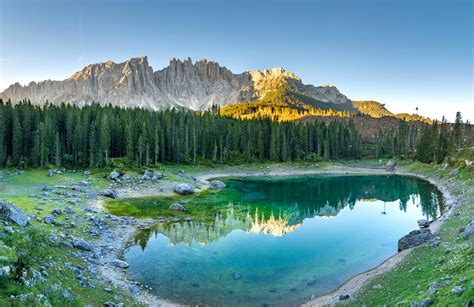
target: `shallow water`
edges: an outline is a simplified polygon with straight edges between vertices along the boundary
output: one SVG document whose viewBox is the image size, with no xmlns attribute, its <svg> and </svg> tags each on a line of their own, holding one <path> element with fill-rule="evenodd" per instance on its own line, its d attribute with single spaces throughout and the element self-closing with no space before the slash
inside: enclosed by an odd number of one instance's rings
<svg viewBox="0 0 474 307">
<path fill-rule="evenodd" d="M 228 187 L 218 192 L 211 192 L 189 199 L 185 205 L 191 212 L 205 206 L 212 215 L 189 222 L 170 224 L 157 224 L 152 231 L 144 231 L 136 235 L 134 244 L 125 252 L 125 260 L 130 263 L 129 273 L 132 278 L 152 287 L 155 295 L 175 302 L 189 304 L 208 304 L 214 306 L 244 305 L 249 306 L 289 306 L 296 305 L 316 296 L 330 292 L 352 276 L 375 267 L 397 252 L 397 240 L 410 231 L 417 228 L 417 219 L 434 219 L 440 212 L 441 195 L 435 187 L 416 178 L 395 176 L 303 176 L 271 178 L 264 177 L 234 178 L 224 179 Z"/>
</svg>

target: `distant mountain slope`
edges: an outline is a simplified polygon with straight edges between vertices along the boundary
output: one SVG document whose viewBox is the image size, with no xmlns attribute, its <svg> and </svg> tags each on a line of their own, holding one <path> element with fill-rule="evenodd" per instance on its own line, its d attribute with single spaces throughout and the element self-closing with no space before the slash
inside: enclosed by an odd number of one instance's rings
<svg viewBox="0 0 474 307">
<path fill-rule="evenodd" d="M 297 104 L 306 104 L 316 107 L 353 110 L 350 100 L 333 86 L 316 86 L 304 84 L 299 77 L 280 68 L 261 71 L 247 71 L 237 75 L 214 61 L 200 60 L 193 64 L 190 58 L 183 61 L 174 59 L 163 69 L 154 72 L 146 57 L 130 59 L 122 63 L 108 62 L 88 65 L 63 81 L 49 80 L 31 83 L 25 86 L 15 83 L 0 94 L 1 99 L 15 102 L 26 99 L 38 104 L 47 102 L 54 103 L 68 103 L 82 105 L 98 102 L 103 105 L 109 104 L 122 107 L 140 107 L 155 110 L 172 107 L 182 107 L 194 110 L 205 110 L 214 105 L 223 106 L 233 103 L 245 101 L 258 101 L 283 87 L 292 98 L 288 101 L 298 101 Z"/>
<path fill-rule="evenodd" d="M 385 116 L 393 116 L 394 114 L 389 111 L 385 108 L 385 105 L 380 103 L 376 101 L 352 101 L 352 104 L 357 111 L 375 118 L 379 118 Z"/>
<path fill-rule="evenodd" d="M 417 114 L 399 113 L 393 113 L 386 109 L 384 104 L 376 101 L 352 101 L 352 104 L 356 110 L 363 114 L 367 115 L 374 118 L 389 117 L 393 117 L 407 121 L 418 121 L 430 123 L 434 120 L 421 116 Z"/>
</svg>

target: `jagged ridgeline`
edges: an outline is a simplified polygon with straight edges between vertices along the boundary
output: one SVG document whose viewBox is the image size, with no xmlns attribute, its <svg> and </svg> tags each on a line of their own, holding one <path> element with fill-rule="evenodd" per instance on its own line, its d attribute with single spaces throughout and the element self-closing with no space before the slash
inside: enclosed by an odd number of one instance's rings
<svg viewBox="0 0 474 307">
<path fill-rule="evenodd" d="M 147 57 L 130 58 L 122 63 L 107 62 L 88 65 L 65 80 L 59 81 L 48 80 L 39 82 L 32 82 L 25 86 L 15 83 L 0 94 L 0 98 L 6 101 L 10 100 L 14 103 L 24 100 L 30 101 L 34 104 L 43 104 L 47 102 L 54 104 L 66 103 L 81 106 L 97 103 L 103 106 L 109 105 L 130 108 L 143 108 L 153 110 L 160 110 L 172 108 L 182 108 L 198 111 L 207 110 L 213 106 L 219 107 L 222 115 L 229 116 L 240 119 L 248 119 L 266 117 L 279 121 L 295 120 L 307 116 L 325 116 L 354 117 L 362 114 L 378 118 L 384 116 L 395 117 L 408 121 L 428 121 L 421 116 L 406 114 L 393 114 L 384 108 L 382 104 L 372 101 L 352 102 L 334 86 L 328 85 L 316 86 L 309 84 L 304 84 L 298 76 L 281 68 L 247 71 L 236 74 L 215 62 L 203 59 L 193 63 L 190 58 L 183 61 L 172 59 L 167 67 L 156 71 L 149 65 Z"/>
</svg>

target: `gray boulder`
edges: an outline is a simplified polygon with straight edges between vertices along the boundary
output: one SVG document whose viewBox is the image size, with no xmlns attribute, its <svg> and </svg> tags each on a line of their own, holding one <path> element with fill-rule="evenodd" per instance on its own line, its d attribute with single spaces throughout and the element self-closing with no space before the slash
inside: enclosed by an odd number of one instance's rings
<svg viewBox="0 0 474 307">
<path fill-rule="evenodd" d="M 464 228 L 463 235 L 465 239 L 468 239 L 474 231 L 474 220 L 471 220 L 469 224 Z"/>
<path fill-rule="evenodd" d="M 111 172 L 107 178 L 111 180 L 117 180 L 120 176 L 121 174 L 118 172 L 114 170 L 114 171 Z"/>
<path fill-rule="evenodd" d="M 191 185 L 190 185 L 186 183 L 179 183 L 181 184 L 177 184 L 174 188 L 174 192 L 181 195 L 187 195 L 192 194 L 195 192 Z"/>
<path fill-rule="evenodd" d="M 147 170 L 146 172 L 145 170 L 143 177 L 142 175 L 142 180 L 152 180 L 154 175 L 153 172 Z"/>
<path fill-rule="evenodd" d="M 177 211 L 184 211 L 182 212 L 186 211 L 186 209 L 183 205 L 178 203 L 174 203 L 169 206 L 169 209 Z"/>
<path fill-rule="evenodd" d="M 456 286 L 451 289 L 451 293 L 455 294 L 459 294 L 458 295 L 463 293 L 465 290 L 465 288 L 461 286 Z"/>
<path fill-rule="evenodd" d="M 54 216 L 50 215 L 46 215 L 43 220 L 45 224 L 49 224 L 48 225 L 54 224 Z"/>
<path fill-rule="evenodd" d="M 213 189 L 213 190 L 217 189 L 221 189 L 226 187 L 226 184 L 223 182 L 219 180 L 214 180 L 209 183 L 209 189 Z"/>
<path fill-rule="evenodd" d="M 117 192 L 116 194 L 115 190 L 111 189 L 107 189 L 103 191 L 100 194 L 105 197 L 110 197 L 108 198 L 116 199 L 117 197 Z"/>
<path fill-rule="evenodd" d="M 29 222 L 30 218 L 25 214 L 23 212 L 20 208 L 13 204 L 9 202 L 2 200 L 0 200 L 0 215 L 5 221 L 9 221 L 17 224 L 23 227 L 27 225 Z"/>
<path fill-rule="evenodd" d="M 452 177 L 456 176 L 458 174 L 459 170 L 457 169 L 453 169 L 452 171 L 451 169 L 449 176 Z"/>
<path fill-rule="evenodd" d="M 430 224 L 430 222 L 424 219 L 420 219 L 422 220 L 418 220 L 417 223 L 420 228 L 427 228 Z"/>
<path fill-rule="evenodd" d="M 114 266 L 119 268 L 123 268 L 124 269 L 129 267 L 129 264 L 127 262 L 117 259 L 113 259 L 115 260 L 110 261 L 110 264 Z"/>
<path fill-rule="evenodd" d="M 85 240 L 81 238 L 77 238 L 73 240 L 72 244 L 74 248 L 82 249 L 83 250 L 88 251 L 92 251 L 93 250 L 93 246 L 88 242 Z"/>
<path fill-rule="evenodd" d="M 410 305 L 410 307 L 426 307 L 430 305 L 434 304 L 434 303 L 433 299 L 429 298 L 427 298 L 420 301 L 412 302 Z"/>
<path fill-rule="evenodd" d="M 57 216 L 62 214 L 62 210 L 59 208 L 55 208 L 52 212 L 51 214 Z"/>
<path fill-rule="evenodd" d="M 412 231 L 408 234 L 401 238 L 398 242 L 398 251 L 400 251 L 413 247 L 418 246 L 432 239 L 433 235 L 429 229 L 426 228 Z"/>
<path fill-rule="evenodd" d="M 396 162 L 395 160 L 391 160 L 391 159 L 387 162 L 386 166 L 386 170 L 389 171 L 393 171 L 395 170 Z"/>
</svg>

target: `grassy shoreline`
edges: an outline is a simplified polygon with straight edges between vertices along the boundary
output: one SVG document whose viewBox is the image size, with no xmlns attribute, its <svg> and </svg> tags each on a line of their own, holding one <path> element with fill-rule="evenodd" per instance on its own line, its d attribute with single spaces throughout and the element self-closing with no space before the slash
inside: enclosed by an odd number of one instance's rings
<svg viewBox="0 0 474 307">
<path fill-rule="evenodd" d="M 468 298 L 474 297 L 474 271 L 472 238 L 468 241 L 459 238 L 459 228 L 467 225 L 468 221 L 474 217 L 474 177 L 472 169 L 463 169 L 453 178 L 449 177 L 450 168 L 443 169 L 439 166 L 424 165 L 420 163 L 402 162 L 398 167 L 399 172 L 431 178 L 446 186 L 452 194 L 460 199 L 454 215 L 443 224 L 438 234 L 442 240 L 439 248 L 433 248 L 426 246 L 416 249 L 393 270 L 372 279 L 348 304 L 355 306 L 393 304 L 405 305 L 427 297 L 426 292 L 428 284 L 450 274 L 451 287 L 448 283 L 429 298 L 440 304 L 465 304 Z M 184 180 L 176 173 L 183 169 L 188 176 L 195 176 L 201 179 L 209 179 L 223 174 L 244 175 L 258 174 L 271 176 L 285 174 L 300 174 L 317 172 L 323 174 L 344 174 L 350 171 L 356 173 L 384 173 L 383 168 L 377 159 L 363 161 L 348 161 L 341 163 L 287 163 L 277 164 L 271 163 L 236 166 L 220 166 L 215 168 L 203 166 L 164 165 L 158 169 L 168 175 L 165 182 L 175 182 Z M 4 282 L 0 288 L 0 305 L 12 304 L 9 295 L 19 295 L 28 290 L 36 295 L 45 293 L 47 286 L 54 282 L 64 284 L 63 288 L 74 293 L 74 300 L 68 301 L 59 293 L 56 301 L 47 292 L 50 302 L 64 302 L 71 305 L 91 304 L 98 307 L 107 301 L 120 301 L 130 305 L 139 304 L 130 294 L 118 288 L 112 288 L 99 278 L 95 288 L 81 287 L 69 269 L 58 265 L 58 269 L 48 270 L 49 275 L 47 285 L 29 289 L 21 285 Z M 46 170 L 32 170 L 20 175 L 7 175 L 4 170 L 4 178 L 0 185 L 0 197 L 18 205 L 28 214 L 37 214 L 37 198 L 28 197 L 35 185 L 70 185 L 86 178 L 82 171 L 50 177 L 46 177 Z M 66 230 L 72 235 L 93 239 L 87 232 L 89 227 L 87 220 L 90 216 L 84 209 L 91 202 L 98 201 L 81 197 L 83 205 L 76 210 L 77 228 Z M 69 248 L 45 246 L 57 263 L 73 262 L 77 265 L 85 265 Z M 98 190 L 106 188 L 111 182 L 103 178 L 110 171 L 105 169 L 92 170 L 92 187 Z M 40 221 L 32 220 L 33 226 L 60 236 L 60 228 L 44 224 Z M 56 207 L 64 208 L 66 204 L 59 201 L 42 204 L 43 212 L 48 212 Z M 449 291 L 457 283 L 466 289 L 462 295 L 453 296 Z M 11 262 L 15 256 L 10 252 L 7 256 L 7 262 Z M 446 255 L 446 247 L 451 248 L 451 252 Z M 467 248 L 462 248 L 465 243 L 472 244 Z M 413 267 L 417 267 L 416 274 L 412 272 Z M 130 170 L 138 174 L 140 170 Z M 100 217 L 105 212 L 99 212 Z M 440 265 L 440 259 L 444 259 Z"/>
</svg>

